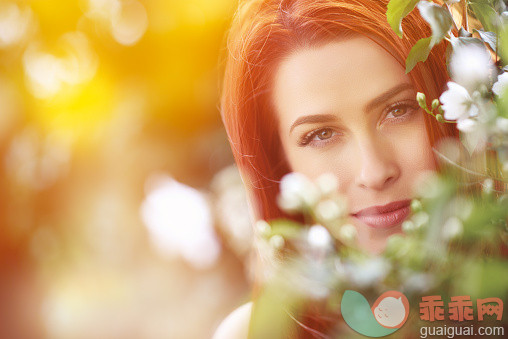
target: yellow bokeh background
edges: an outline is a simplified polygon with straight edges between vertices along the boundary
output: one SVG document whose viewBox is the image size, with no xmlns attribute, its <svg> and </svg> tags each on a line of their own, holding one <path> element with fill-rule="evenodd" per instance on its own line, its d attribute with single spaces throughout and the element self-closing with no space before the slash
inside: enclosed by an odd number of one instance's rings
<svg viewBox="0 0 508 339">
<path fill-rule="evenodd" d="M 233 161 L 219 112 L 220 82 L 227 30 L 237 4 L 234 0 L 21 0 L 0 2 L 0 100 L 2 107 L 0 118 L 0 338 L 209 338 L 224 316 L 249 298 L 251 229 L 243 189 Z"/>
</svg>

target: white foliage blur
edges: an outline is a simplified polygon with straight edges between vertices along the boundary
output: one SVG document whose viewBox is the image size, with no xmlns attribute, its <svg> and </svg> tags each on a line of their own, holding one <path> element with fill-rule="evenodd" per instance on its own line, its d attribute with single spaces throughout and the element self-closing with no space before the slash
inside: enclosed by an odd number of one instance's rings
<svg viewBox="0 0 508 339">
<path fill-rule="evenodd" d="M 498 76 L 498 77 L 492 88 L 492 90 L 497 96 L 501 96 L 506 90 L 508 86 L 508 73 L 506 72 L 505 72 Z"/>
<path fill-rule="evenodd" d="M 279 206 L 284 210 L 291 212 L 300 210 L 305 207 L 309 207 L 315 205 L 320 197 L 320 193 L 316 185 L 309 180 L 305 175 L 295 172 L 287 174 L 282 178 L 280 186 L 280 194 L 278 198 Z"/>
<path fill-rule="evenodd" d="M 454 47 L 450 62 L 450 70 L 453 81 L 464 87 L 471 93 L 478 89 L 482 85 L 491 86 L 495 73 L 495 69 L 490 55 L 486 48 L 475 44 L 470 44 L 466 45 L 461 45 Z"/>
<path fill-rule="evenodd" d="M 180 183 L 167 176 L 159 176 L 149 179 L 149 190 L 141 208 L 141 217 L 148 230 L 152 244 L 160 255 L 169 258 L 180 257 L 196 269 L 205 269 L 214 265 L 220 256 L 221 248 L 213 228 L 213 222 L 210 207 L 204 194 L 195 189 Z"/>
<path fill-rule="evenodd" d="M 4 3 L 0 5 L 0 48 L 6 48 L 20 43 L 25 40 L 33 25 L 33 13 L 29 7 L 21 7 L 15 3 Z"/>
<path fill-rule="evenodd" d="M 444 111 L 444 118 L 447 120 L 455 120 L 460 121 L 478 115 L 478 108 L 474 104 L 472 98 L 469 94 L 466 88 L 456 83 L 452 82 L 448 82 L 448 89 L 440 96 L 440 100 Z"/>
<path fill-rule="evenodd" d="M 250 215 L 246 192 L 238 170 L 236 166 L 231 166 L 225 168 L 215 175 L 211 184 L 211 188 L 215 195 L 214 199 L 218 225 L 227 238 L 228 244 L 238 255 L 242 256 L 248 253 L 252 246 L 253 240 L 253 227 L 250 219 Z M 269 228 L 265 221 L 265 226 Z"/>
<path fill-rule="evenodd" d="M 33 95 L 39 98 L 48 98 L 54 96 L 66 85 L 75 85 L 88 82 L 95 76 L 98 65 L 98 60 L 97 56 L 93 50 L 89 41 L 85 34 L 81 32 L 71 32 L 63 35 L 59 41 L 59 48 L 64 51 L 64 57 L 58 57 L 42 48 L 38 43 L 32 43 L 26 50 L 23 57 L 23 65 L 29 88 Z"/>
<path fill-rule="evenodd" d="M 349 262 L 339 263 L 336 265 L 339 275 L 347 278 L 350 282 L 359 287 L 362 288 L 378 284 L 384 279 L 390 270 L 390 264 L 386 259 L 379 257 L 375 257 L 364 260 L 358 263 L 354 262 Z"/>
<path fill-rule="evenodd" d="M 108 29 L 113 38 L 120 44 L 128 46 L 136 44 L 144 35 L 148 27 L 148 17 L 146 9 L 141 2 L 134 0 L 88 0 L 88 10 L 86 15 L 91 18 L 100 20 L 105 22 Z"/>
<path fill-rule="evenodd" d="M 333 244 L 332 238 L 330 234 L 326 228 L 320 225 L 314 225 L 309 228 L 307 235 L 307 240 L 310 246 L 317 249 L 321 249 L 326 250 L 331 248 Z"/>
<path fill-rule="evenodd" d="M 60 135 L 52 134 L 45 136 L 32 128 L 27 128 L 14 138 L 7 151 L 5 162 L 7 173 L 14 178 L 16 182 L 32 189 L 39 190 L 45 189 L 49 187 L 53 184 L 67 171 L 71 155 L 71 139 Z"/>
</svg>

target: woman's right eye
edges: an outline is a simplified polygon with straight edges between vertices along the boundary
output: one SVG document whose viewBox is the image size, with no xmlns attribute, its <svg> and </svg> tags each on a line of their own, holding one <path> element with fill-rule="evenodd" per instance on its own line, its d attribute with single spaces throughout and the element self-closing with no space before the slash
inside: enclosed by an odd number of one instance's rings
<svg viewBox="0 0 508 339">
<path fill-rule="evenodd" d="M 328 139 L 333 136 L 333 131 L 330 129 L 321 129 L 316 135 L 317 138 L 321 140 L 325 140 Z"/>
<path fill-rule="evenodd" d="M 321 128 L 310 132 L 306 134 L 299 140 L 298 145 L 303 147 L 308 145 L 313 146 L 320 147 L 318 146 L 323 146 L 332 140 L 338 133 L 334 129 L 326 127 L 328 128 Z"/>
</svg>

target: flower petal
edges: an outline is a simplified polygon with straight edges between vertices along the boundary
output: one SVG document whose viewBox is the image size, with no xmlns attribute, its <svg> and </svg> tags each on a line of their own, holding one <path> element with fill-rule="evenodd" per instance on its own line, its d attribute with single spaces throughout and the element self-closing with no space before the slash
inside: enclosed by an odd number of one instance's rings
<svg viewBox="0 0 508 339">
<path fill-rule="evenodd" d="M 497 82 L 493 84 L 492 90 L 496 95 L 500 96 L 504 93 L 508 86 L 508 73 L 506 72 L 498 76 L 497 81 Z"/>
<path fill-rule="evenodd" d="M 466 133 L 471 132 L 475 130 L 477 124 L 476 121 L 475 121 L 471 119 L 462 119 L 457 122 L 457 128 L 461 131 Z"/>
<path fill-rule="evenodd" d="M 456 120 L 468 117 L 469 113 L 469 105 L 471 101 L 471 98 L 467 90 L 463 87 L 453 82 L 448 82 L 448 90 L 443 93 L 440 97 L 440 101 L 442 102 L 442 107 L 444 111 L 444 115 L 445 119 L 450 120 Z"/>
</svg>

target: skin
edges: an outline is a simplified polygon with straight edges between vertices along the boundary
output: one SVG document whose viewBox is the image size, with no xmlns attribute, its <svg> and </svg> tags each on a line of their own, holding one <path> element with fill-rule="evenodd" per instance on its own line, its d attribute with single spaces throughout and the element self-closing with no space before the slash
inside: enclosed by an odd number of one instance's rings
<svg viewBox="0 0 508 339">
<path fill-rule="evenodd" d="M 292 171 L 303 173 L 313 180 L 325 173 L 333 173 L 338 179 L 340 192 L 347 198 L 350 214 L 366 208 L 414 198 L 413 188 L 420 176 L 436 170 L 434 158 L 424 124 L 424 113 L 419 107 L 415 99 L 416 94 L 402 66 L 381 47 L 366 37 L 355 37 L 345 40 L 334 41 L 320 46 L 300 49 L 292 53 L 279 64 L 275 72 L 272 98 L 279 125 L 279 134 L 286 157 Z M 401 224 L 385 228 L 374 228 L 351 216 L 349 221 L 357 228 L 357 242 L 360 247 L 374 254 L 382 252 L 389 236 L 401 232 Z"/>
</svg>

